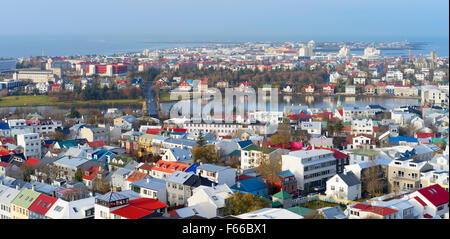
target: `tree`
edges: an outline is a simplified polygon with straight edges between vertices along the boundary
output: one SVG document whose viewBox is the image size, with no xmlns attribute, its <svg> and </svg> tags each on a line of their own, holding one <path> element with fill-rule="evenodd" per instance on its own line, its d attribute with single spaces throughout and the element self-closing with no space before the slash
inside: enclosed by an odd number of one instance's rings
<svg viewBox="0 0 450 239">
<path fill-rule="evenodd" d="M 261 148 L 261 152 L 262 152 L 258 160 L 260 161 L 259 165 L 256 169 L 259 173 L 261 177 L 265 179 L 266 183 L 269 185 L 269 189 L 271 192 L 274 190 L 274 186 L 276 177 L 276 173 L 280 172 L 281 170 L 281 161 L 282 163 L 281 157 L 271 156 L 268 155 L 268 150 L 265 146 Z"/>
<path fill-rule="evenodd" d="M 384 189 L 386 184 L 383 177 L 383 172 L 381 166 L 376 164 L 375 159 L 371 159 L 369 163 L 369 167 L 363 170 L 362 172 L 362 176 L 361 178 L 364 185 L 365 189 L 369 194 L 371 197 L 375 197 L 383 194 Z"/>
<path fill-rule="evenodd" d="M 197 139 L 197 145 L 201 147 L 204 147 L 206 144 L 206 140 L 204 139 L 202 131 L 200 131 Z"/>
<path fill-rule="evenodd" d="M 272 135 L 270 138 L 270 143 L 274 145 L 277 145 L 282 144 L 282 145 L 286 144 L 290 142 L 290 137 L 289 135 L 281 134 L 277 133 L 279 134 Z"/>
<path fill-rule="evenodd" d="M 67 135 L 61 132 L 57 131 L 54 132 L 49 135 L 49 137 L 58 141 L 62 141 L 66 139 L 67 137 Z"/>
<path fill-rule="evenodd" d="M 93 184 L 92 189 L 93 193 L 97 193 L 104 194 L 110 191 L 111 191 L 111 187 L 109 183 L 109 182 L 104 181 L 102 178 L 96 177 L 95 177 L 93 181 Z"/>
<path fill-rule="evenodd" d="M 70 118 L 80 118 L 81 116 L 81 114 L 74 108 L 76 107 L 71 107 L 71 110 L 69 115 L 67 116 Z"/>
<path fill-rule="evenodd" d="M 77 181 L 81 182 L 82 180 L 83 182 L 83 172 L 79 167 L 75 173 L 74 179 Z"/>
<path fill-rule="evenodd" d="M 215 151 L 214 145 L 209 145 L 205 147 L 196 147 L 193 152 L 194 159 L 195 163 L 206 163 L 215 164 L 219 162 L 220 158 L 219 153 Z"/>
<path fill-rule="evenodd" d="M 265 208 L 270 206 L 270 201 L 254 195 L 250 193 L 245 194 L 237 192 L 228 197 L 225 201 L 224 211 L 224 215 L 238 215 Z"/>
</svg>

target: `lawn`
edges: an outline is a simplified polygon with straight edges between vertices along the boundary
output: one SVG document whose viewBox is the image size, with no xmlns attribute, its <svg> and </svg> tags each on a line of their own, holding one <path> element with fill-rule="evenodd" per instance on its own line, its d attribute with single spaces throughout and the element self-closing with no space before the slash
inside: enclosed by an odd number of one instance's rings
<svg viewBox="0 0 450 239">
<path fill-rule="evenodd" d="M 82 105 L 95 104 L 137 104 L 142 102 L 138 99 L 124 99 L 102 100 L 75 101 L 68 101 L 64 102 L 58 101 L 55 97 L 51 97 L 47 95 L 24 95 L 22 96 L 8 96 L 0 98 L 0 106 L 24 106 L 29 105 L 27 106 L 46 105 L 70 105 L 74 104 L 79 105 L 84 104 Z"/>
<path fill-rule="evenodd" d="M 328 202 L 316 200 L 312 200 L 314 201 L 309 201 L 298 205 L 299 207 L 303 207 L 315 210 L 320 208 L 327 207 L 332 207 L 339 206 L 339 204 L 335 203 Z M 346 206 L 340 208 L 343 210 L 347 209 L 346 208 Z"/>
</svg>

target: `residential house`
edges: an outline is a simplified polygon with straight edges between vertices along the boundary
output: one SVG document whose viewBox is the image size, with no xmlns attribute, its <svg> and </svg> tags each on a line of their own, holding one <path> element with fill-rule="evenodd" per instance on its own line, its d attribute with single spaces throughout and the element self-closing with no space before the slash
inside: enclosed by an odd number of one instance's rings
<svg viewBox="0 0 450 239">
<path fill-rule="evenodd" d="M 236 183 L 236 171 L 235 169 L 228 166 L 223 166 L 212 164 L 201 164 L 201 165 L 197 167 L 196 172 L 197 175 L 201 177 L 205 178 L 219 185 L 224 184 L 225 184 L 230 187 Z"/>
<path fill-rule="evenodd" d="M 357 177 L 351 172 L 346 172 L 344 173 L 337 174 L 327 180 L 326 185 L 326 190 L 325 195 L 332 197 L 342 199 L 353 201 L 361 198 L 361 183 Z"/>
<path fill-rule="evenodd" d="M 131 183 L 131 189 L 139 194 L 141 197 L 148 198 L 158 199 L 160 202 L 167 203 L 167 196 L 166 181 L 161 179 L 146 177 L 142 179 Z"/>
<path fill-rule="evenodd" d="M 204 186 L 200 186 L 194 189 L 192 196 L 187 199 L 189 207 L 194 206 L 198 206 L 203 211 L 207 218 L 213 218 L 218 216 L 222 216 L 224 213 L 225 199 L 233 194 L 232 190 L 225 184 L 221 184 L 223 185 L 219 185 L 211 187 Z"/>
<path fill-rule="evenodd" d="M 448 208 L 449 200 L 449 192 L 447 191 L 438 184 L 426 187 L 413 192 L 401 198 L 409 201 L 419 213 L 419 218 L 430 218 L 437 217 L 444 218 L 445 214 L 449 212 L 449 206 Z"/>
<path fill-rule="evenodd" d="M 193 195 L 193 190 L 197 187 L 201 185 L 201 178 L 192 172 L 185 172 L 177 171 L 172 174 L 166 179 L 167 185 L 167 197 L 169 206 L 178 206 L 187 205 L 187 199 Z"/>
<path fill-rule="evenodd" d="M 268 186 L 263 180 L 261 177 L 255 177 L 243 180 L 238 180 L 234 185 L 230 187 L 233 192 L 250 193 L 257 196 L 261 196 L 266 197 L 268 194 Z"/>
</svg>

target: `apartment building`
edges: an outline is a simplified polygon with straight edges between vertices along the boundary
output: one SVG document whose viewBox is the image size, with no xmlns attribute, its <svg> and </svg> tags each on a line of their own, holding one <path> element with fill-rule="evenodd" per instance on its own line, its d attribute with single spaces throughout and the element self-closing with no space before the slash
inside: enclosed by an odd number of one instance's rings
<svg viewBox="0 0 450 239">
<path fill-rule="evenodd" d="M 98 127 L 82 127 L 80 131 L 80 138 L 84 138 L 89 141 L 87 142 L 99 141 L 103 141 L 107 143 L 110 141 L 110 132 L 108 128 Z"/>
<path fill-rule="evenodd" d="M 294 174 L 297 181 L 297 185 L 298 189 L 307 192 L 312 191 L 316 188 L 324 188 L 326 185 L 326 180 L 336 174 L 336 159 L 333 151 L 321 149 L 314 149 L 312 150 L 305 150 L 293 151 L 286 155 L 282 155 L 282 170 L 288 170 Z"/>
<path fill-rule="evenodd" d="M 411 190 L 421 188 L 421 173 L 434 169 L 431 164 L 424 160 L 419 160 L 408 158 L 400 158 L 398 159 L 394 159 L 388 166 L 388 175 L 387 173 L 388 181 L 388 188 L 389 192 Z"/>
<path fill-rule="evenodd" d="M 31 157 L 39 159 L 41 159 L 41 141 L 40 137 L 38 133 L 29 133 L 27 134 L 21 134 L 17 135 L 17 144 L 18 146 L 22 146 L 24 150 L 24 154 L 27 158 Z"/>
</svg>

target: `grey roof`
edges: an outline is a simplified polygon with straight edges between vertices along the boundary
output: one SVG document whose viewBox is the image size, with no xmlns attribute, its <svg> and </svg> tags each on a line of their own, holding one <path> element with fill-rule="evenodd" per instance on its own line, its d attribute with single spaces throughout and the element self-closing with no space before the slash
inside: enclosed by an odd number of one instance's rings
<svg viewBox="0 0 450 239">
<path fill-rule="evenodd" d="M 203 164 L 197 167 L 197 172 L 200 168 L 201 169 L 208 171 L 216 172 L 229 168 L 229 167 L 217 165 L 211 164 Z"/>
<path fill-rule="evenodd" d="M 165 189 L 166 187 L 166 181 L 161 179 L 155 178 L 146 178 L 142 179 L 132 183 L 133 186 L 142 187 L 140 188 L 145 188 L 158 191 L 158 190 Z"/>
<path fill-rule="evenodd" d="M 345 174 L 341 173 L 337 175 L 349 186 L 352 186 L 357 185 L 361 183 L 360 181 L 353 172 L 350 171 Z"/>
<path fill-rule="evenodd" d="M 121 200 L 128 199 L 129 197 L 118 192 L 111 191 L 107 193 L 99 196 L 96 196 L 96 200 L 97 199 L 104 201 L 111 202 Z"/>
<path fill-rule="evenodd" d="M 194 175 L 194 173 L 190 172 L 186 172 L 176 171 L 170 175 L 166 180 L 167 182 L 171 182 L 180 184 L 184 184 L 188 179 Z"/>
<path fill-rule="evenodd" d="M 194 159 L 193 158 L 193 156 L 190 150 L 189 149 L 173 148 L 168 149 L 170 150 L 177 161 L 184 160 Z"/>
<path fill-rule="evenodd" d="M 70 167 L 74 167 L 78 168 L 81 165 L 89 161 L 90 160 L 88 160 L 84 158 L 72 157 L 71 158 L 67 157 L 64 157 L 54 162 L 55 163 L 65 165 Z"/>
<path fill-rule="evenodd" d="M 187 139 L 185 139 L 169 138 L 164 141 L 164 142 L 169 143 L 180 145 L 189 146 L 193 147 L 194 146 L 197 144 L 196 141 Z"/>
<path fill-rule="evenodd" d="M 326 219 L 344 219 L 348 218 L 346 216 L 340 207 L 341 206 L 336 206 L 334 207 L 327 207 L 319 209 L 317 210 L 320 211 L 324 214 L 324 215 Z"/>
<path fill-rule="evenodd" d="M 132 170 L 127 168 L 120 168 L 116 170 L 113 174 L 122 175 L 122 176 L 126 175 L 131 172 L 132 172 Z"/>
</svg>

